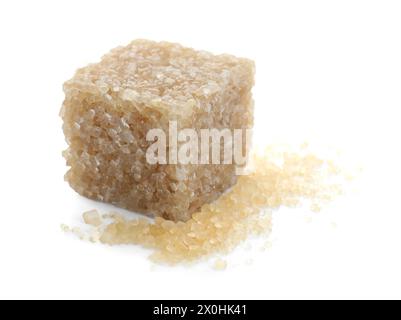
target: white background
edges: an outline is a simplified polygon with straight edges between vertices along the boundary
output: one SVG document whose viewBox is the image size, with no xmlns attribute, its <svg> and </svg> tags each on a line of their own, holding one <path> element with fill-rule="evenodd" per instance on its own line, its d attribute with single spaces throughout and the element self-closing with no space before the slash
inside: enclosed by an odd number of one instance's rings
<svg viewBox="0 0 401 320">
<path fill-rule="evenodd" d="M 73 1 L 0 1 L 0 140 L 1 144 L 0 173 L 0 298 L 129 298 L 133 299 L 270 298 L 401 298 L 400 121 L 401 95 L 401 3 L 397 1 L 233 1 L 150 1 Z M 149 252 L 134 247 L 114 248 L 82 242 L 60 232 L 59 223 L 78 224 L 81 211 L 96 208 L 105 210 L 111 207 L 80 198 L 63 180 L 65 165 L 60 152 L 66 147 L 58 114 L 63 98 L 62 83 L 73 75 L 75 69 L 97 60 L 112 47 L 127 43 L 136 38 L 172 41 L 218 53 L 226 52 L 255 59 L 257 67 L 255 94 L 258 138 L 267 142 L 306 140 L 341 148 L 347 158 L 362 164 L 365 169 L 351 192 L 320 214 L 312 214 L 306 210 L 280 210 L 275 213 L 271 248 L 265 252 L 247 247 L 226 258 L 230 265 L 224 273 L 210 269 L 213 260 L 190 268 L 153 266 L 146 258 Z"/>
</svg>

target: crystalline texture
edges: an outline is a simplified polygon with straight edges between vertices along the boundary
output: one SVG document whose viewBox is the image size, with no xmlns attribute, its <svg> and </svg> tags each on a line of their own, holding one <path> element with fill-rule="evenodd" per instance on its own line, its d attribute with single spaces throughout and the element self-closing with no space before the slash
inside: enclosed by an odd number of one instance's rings
<svg viewBox="0 0 401 320">
<path fill-rule="evenodd" d="M 64 122 L 63 128 L 69 148 L 64 154 L 70 169 L 66 175 L 66 179 L 74 190 L 86 197 L 114 204 L 135 211 L 163 217 L 172 220 L 188 220 L 194 212 L 204 204 L 212 201 L 236 183 L 235 165 L 153 165 L 146 163 L 145 152 L 152 142 L 146 141 L 146 134 L 150 129 L 159 128 L 167 133 L 169 121 L 177 121 L 178 130 L 185 128 L 201 129 L 216 128 L 243 129 L 253 127 L 253 105 L 251 91 L 253 85 L 254 65 L 252 61 L 227 55 L 215 55 L 164 42 L 159 43 L 138 39 L 127 46 L 114 49 L 99 62 L 78 70 L 73 78 L 64 84 L 65 98 L 61 114 Z"/>
</svg>

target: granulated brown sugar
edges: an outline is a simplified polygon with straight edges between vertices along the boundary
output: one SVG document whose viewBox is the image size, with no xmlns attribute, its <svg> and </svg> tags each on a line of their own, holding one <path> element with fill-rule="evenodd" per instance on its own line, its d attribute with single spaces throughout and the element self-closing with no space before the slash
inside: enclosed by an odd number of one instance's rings
<svg viewBox="0 0 401 320">
<path fill-rule="evenodd" d="M 226 261 L 222 259 L 217 259 L 214 264 L 213 267 L 215 270 L 220 271 L 225 270 L 227 267 L 227 261 Z"/>
<path fill-rule="evenodd" d="M 83 218 L 85 223 L 96 227 L 101 225 L 103 223 L 99 214 L 96 210 L 93 210 L 83 213 Z"/>
<path fill-rule="evenodd" d="M 110 214 L 105 216 L 100 226 L 93 229 L 100 234 L 100 242 L 108 245 L 130 244 L 139 245 L 153 250 L 151 259 L 158 262 L 173 264 L 192 261 L 215 254 L 225 254 L 252 235 L 268 234 L 271 229 L 271 211 L 282 206 L 294 207 L 305 202 L 309 203 L 313 211 L 320 210 L 321 205 L 332 199 L 341 192 L 341 185 L 337 178 L 341 177 L 340 172 L 332 161 L 326 161 L 305 150 L 292 151 L 281 147 L 269 147 L 262 154 L 253 157 L 253 167 L 249 175 L 239 177 L 237 184 L 213 203 L 205 205 L 186 222 L 173 222 L 158 217 L 153 222 L 143 218 L 128 220 L 118 214 Z M 224 269 L 226 263 L 217 260 L 215 268 Z M 86 214 L 85 220 L 93 226 L 93 220 Z M 99 215 L 91 212 L 91 216 L 98 217 Z"/>
</svg>

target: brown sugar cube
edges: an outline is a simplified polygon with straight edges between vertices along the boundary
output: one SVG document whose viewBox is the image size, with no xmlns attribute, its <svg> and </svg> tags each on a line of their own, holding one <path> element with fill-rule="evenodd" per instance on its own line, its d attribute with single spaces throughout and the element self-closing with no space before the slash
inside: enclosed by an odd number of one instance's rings
<svg viewBox="0 0 401 320">
<path fill-rule="evenodd" d="M 154 142 L 147 139 L 149 129 L 162 129 L 168 135 L 171 123 L 175 122 L 178 130 L 190 128 L 199 133 L 201 129 L 247 129 L 253 126 L 253 104 L 251 90 L 254 83 L 254 62 L 229 55 L 216 55 L 183 47 L 173 43 L 137 40 L 124 47 L 118 47 L 103 57 L 101 61 L 78 70 L 72 79 L 64 84 L 65 99 L 62 109 L 63 128 L 69 147 L 64 153 L 69 169 L 65 177 L 74 190 L 86 197 L 113 204 L 134 211 L 178 221 L 185 221 L 204 204 L 214 200 L 236 183 L 236 164 L 184 164 L 167 159 L 167 163 L 149 163 L 146 155 L 149 148 Z M 169 140 L 167 144 L 167 156 L 174 149 Z"/>
</svg>

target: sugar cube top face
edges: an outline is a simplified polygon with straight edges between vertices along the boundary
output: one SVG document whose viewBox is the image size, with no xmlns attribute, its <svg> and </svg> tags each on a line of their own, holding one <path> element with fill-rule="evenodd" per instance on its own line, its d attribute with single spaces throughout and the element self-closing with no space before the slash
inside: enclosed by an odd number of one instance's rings
<svg viewBox="0 0 401 320">
<path fill-rule="evenodd" d="M 149 164 L 146 158 L 146 152 L 152 142 L 147 141 L 146 136 L 150 129 L 161 129 L 168 134 L 169 122 L 176 121 L 178 129 L 190 128 L 198 131 L 204 129 L 242 129 L 251 128 L 253 123 L 253 105 L 251 91 L 254 81 L 254 64 L 250 60 L 227 55 L 216 55 L 183 47 L 177 44 L 137 40 L 125 47 L 118 47 L 103 57 L 100 62 L 78 70 L 73 78 L 64 84 L 65 99 L 61 113 L 64 123 L 63 128 L 69 148 L 63 153 L 70 168 L 65 178 L 77 192 L 87 197 L 115 204 L 130 210 L 175 220 L 186 220 L 204 204 L 214 200 L 236 182 L 235 164 Z"/>
<path fill-rule="evenodd" d="M 144 107 L 155 107 L 169 113 L 184 117 L 194 111 L 195 108 L 210 108 L 206 102 L 223 91 L 238 87 L 250 89 L 253 84 L 253 73 L 254 65 L 252 61 L 228 55 L 213 55 L 204 51 L 198 51 L 175 44 L 164 42 L 159 43 L 143 40 L 138 40 L 125 47 L 118 47 L 103 57 L 100 63 L 90 65 L 77 71 L 73 79 L 65 83 L 65 90 L 68 95 L 69 90 L 79 89 L 105 96 L 117 109 L 126 107 L 131 108 L 131 104 L 121 103 L 125 101 L 133 103 L 139 108 Z"/>
</svg>

